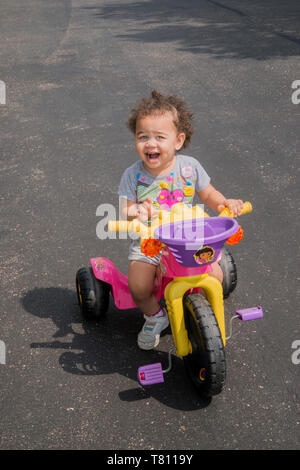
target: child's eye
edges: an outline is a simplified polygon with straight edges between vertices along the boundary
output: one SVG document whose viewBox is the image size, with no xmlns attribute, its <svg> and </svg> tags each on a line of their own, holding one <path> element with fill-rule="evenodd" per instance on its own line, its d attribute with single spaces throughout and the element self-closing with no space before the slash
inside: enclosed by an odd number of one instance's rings
<svg viewBox="0 0 300 470">
<path fill-rule="evenodd" d="M 139 135 L 139 140 L 140 140 L 144 141 L 147 140 L 148 137 L 145 135 L 141 135 L 140 137 Z"/>
<path fill-rule="evenodd" d="M 162 136 L 157 136 L 158 141 L 159 140 L 163 140 L 165 138 Z"/>
</svg>

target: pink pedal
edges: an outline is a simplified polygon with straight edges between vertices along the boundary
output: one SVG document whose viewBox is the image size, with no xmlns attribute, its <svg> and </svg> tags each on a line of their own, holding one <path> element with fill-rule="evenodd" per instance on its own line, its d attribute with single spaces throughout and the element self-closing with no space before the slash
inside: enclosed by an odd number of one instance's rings
<svg viewBox="0 0 300 470">
<path fill-rule="evenodd" d="M 261 306 L 256 306 L 258 307 L 255 307 L 244 309 L 237 310 L 236 313 L 240 318 L 242 321 L 246 321 L 258 319 L 263 317 L 263 310 Z"/>
<path fill-rule="evenodd" d="M 163 372 L 161 363 L 153 363 L 155 364 L 151 364 L 144 366 L 139 367 L 138 372 L 138 379 L 141 385 L 150 385 L 164 382 Z"/>
</svg>

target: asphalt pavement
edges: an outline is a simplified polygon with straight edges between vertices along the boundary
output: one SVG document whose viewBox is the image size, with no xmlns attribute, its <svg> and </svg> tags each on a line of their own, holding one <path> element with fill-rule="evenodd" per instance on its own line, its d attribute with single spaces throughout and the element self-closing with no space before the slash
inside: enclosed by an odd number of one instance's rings
<svg viewBox="0 0 300 470">
<path fill-rule="evenodd" d="M 300 324 L 297 292 L 299 228 L 297 220 L 300 110 L 296 80 L 300 80 L 300 3 L 296 0 L 251 0 L 140 0 L 55 0 L 48 2 L 40 0 L 2 0 L 0 20 L 1 51 L 0 56 L 1 228 L 0 419 L 0 449 L 58 449 L 159 450 L 300 449 L 299 387 L 300 383 Z M 164 383 L 142 389 L 135 375 L 139 365 L 162 361 L 164 368 L 173 337 L 167 333 L 155 351 L 140 351 L 135 340 L 144 320 L 138 309 L 121 312 L 111 303 L 106 319 L 95 324 L 81 319 L 75 292 L 75 273 L 80 266 L 88 266 L 90 257 L 107 256 L 126 274 L 128 240 L 99 239 L 95 231 L 101 218 L 96 209 L 103 204 L 118 205 L 117 189 L 123 171 L 137 159 L 133 139 L 125 124 L 130 110 L 141 96 L 148 96 L 152 88 L 182 96 L 194 111 L 195 131 L 188 154 L 198 158 L 212 179 L 212 184 L 227 196 L 252 201 L 254 212 L 239 219 L 246 235 L 242 243 L 232 248 L 238 271 L 238 287 L 225 304 L 227 322 L 236 309 L 262 305 L 265 318 L 253 322 L 233 324 L 233 336 L 226 346 L 227 376 L 224 392 L 210 400 L 201 399 L 188 383 L 181 358 L 175 356 Z"/>
</svg>

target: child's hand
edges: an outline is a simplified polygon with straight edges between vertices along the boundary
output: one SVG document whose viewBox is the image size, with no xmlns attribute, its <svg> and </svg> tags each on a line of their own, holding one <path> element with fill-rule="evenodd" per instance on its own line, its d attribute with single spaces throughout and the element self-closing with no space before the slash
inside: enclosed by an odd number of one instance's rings
<svg viewBox="0 0 300 470">
<path fill-rule="evenodd" d="M 146 221 L 150 219 L 157 211 L 157 210 L 154 209 L 151 198 L 147 198 L 146 200 L 141 203 L 137 205 L 137 217 L 138 217 L 140 221 Z"/>
<path fill-rule="evenodd" d="M 223 204 L 218 205 L 217 209 L 220 213 L 226 206 L 234 215 L 234 217 L 239 216 L 243 207 L 243 202 L 242 200 L 232 199 L 226 199 Z"/>
</svg>

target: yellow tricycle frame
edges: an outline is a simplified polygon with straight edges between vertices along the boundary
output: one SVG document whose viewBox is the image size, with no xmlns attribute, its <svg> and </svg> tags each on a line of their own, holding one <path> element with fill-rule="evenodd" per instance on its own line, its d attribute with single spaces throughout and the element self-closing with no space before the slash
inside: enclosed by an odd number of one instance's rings
<svg viewBox="0 0 300 470">
<path fill-rule="evenodd" d="M 202 288 L 205 292 L 207 299 L 213 310 L 217 320 L 224 347 L 226 343 L 225 332 L 225 323 L 222 285 L 217 279 L 207 274 L 183 277 L 175 277 L 166 287 L 164 295 L 165 297 L 171 329 L 177 354 L 181 356 L 185 356 L 192 353 L 192 346 L 189 340 L 187 331 L 185 325 L 183 303 L 183 297 L 186 292 L 192 288 Z"/>
</svg>

